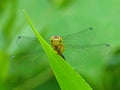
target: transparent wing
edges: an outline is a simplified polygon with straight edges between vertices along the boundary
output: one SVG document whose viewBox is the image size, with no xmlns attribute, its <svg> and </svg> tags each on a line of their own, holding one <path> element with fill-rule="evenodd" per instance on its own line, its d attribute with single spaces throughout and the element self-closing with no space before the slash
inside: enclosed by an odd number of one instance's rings
<svg viewBox="0 0 120 90">
<path fill-rule="evenodd" d="M 12 69 L 13 71 L 13 69 L 20 74 L 23 74 L 28 76 L 29 75 L 33 75 L 34 71 L 38 70 L 39 71 L 49 66 L 48 63 L 47 57 L 42 48 L 40 44 L 36 38 L 34 38 L 23 36 L 19 36 L 16 41 L 19 51 L 18 49 L 19 52 L 15 52 L 15 53 L 11 55 L 11 59 L 10 61 L 11 65 L 10 63 Z"/>
<path fill-rule="evenodd" d="M 42 71 L 49 67 L 48 62 L 46 55 L 43 50 L 40 44 L 36 38 L 34 38 L 23 36 L 18 36 L 17 40 L 16 38 L 17 49 L 20 49 L 15 51 L 17 52 L 13 52 L 15 53 L 11 55 L 10 66 L 10 72 L 12 72 L 12 76 L 16 77 L 15 78 L 15 80 L 19 80 L 19 78 L 21 79 L 21 83 L 26 82 L 24 81 L 29 79 L 29 78 L 34 76 L 38 74 Z"/>
<path fill-rule="evenodd" d="M 100 63 L 101 61 L 102 55 L 105 55 L 105 51 L 106 53 L 110 46 L 109 45 L 109 44 L 106 43 L 94 44 L 96 42 L 93 42 L 94 39 L 96 34 L 95 30 L 92 28 L 87 28 L 85 29 L 84 29 L 81 31 L 77 33 L 67 35 L 63 36 L 63 43 L 65 48 L 64 52 L 64 56 L 65 58 L 76 70 L 81 72 L 82 71 L 84 72 L 89 65 L 92 66 L 94 65 L 92 64 Z"/>
<path fill-rule="evenodd" d="M 66 35 L 61 38 L 63 38 L 63 42 L 66 46 L 68 44 L 79 45 L 83 45 L 90 44 L 93 40 L 95 38 L 95 34 L 96 34 L 94 29 L 92 28 L 86 28 L 81 31 L 77 33 Z"/>
<path fill-rule="evenodd" d="M 13 58 L 15 62 L 20 62 L 24 60 L 30 60 L 28 61 L 33 60 L 37 59 L 38 56 L 40 60 L 41 56 L 45 55 L 44 54 L 44 51 L 41 46 L 38 40 L 35 38 L 24 36 L 18 36 L 17 40 L 16 41 L 17 45 L 20 50 L 20 52 L 19 52 L 14 55 L 13 54 Z"/>
<path fill-rule="evenodd" d="M 38 49 L 36 50 L 40 49 L 41 50 L 42 49 L 38 40 L 35 38 L 24 36 L 18 36 L 16 42 L 18 47 L 22 49 L 24 48 L 25 49 L 29 48 L 27 49 L 32 50 Z"/>
<path fill-rule="evenodd" d="M 65 48 L 64 54 L 63 52 L 65 58 L 67 62 L 71 64 L 78 72 L 85 73 L 87 73 L 91 70 L 89 70 L 90 68 L 88 70 L 88 67 L 90 67 L 93 69 L 91 69 L 93 72 L 94 70 L 92 67 L 97 68 L 93 66 L 96 66 L 97 63 L 99 68 L 100 63 L 104 63 L 102 62 L 105 57 L 108 53 L 110 48 L 109 48 L 110 46 L 108 44 L 104 43 L 100 44 L 97 44 L 81 45 L 71 45 L 71 44 L 66 47 Z"/>
<path fill-rule="evenodd" d="M 41 48 L 41 50 L 36 50 L 27 52 L 25 51 L 20 52 L 15 54 L 11 56 L 12 61 L 16 63 L 18 63 L 25 60 L 26 61 L 30 61 L 28 62 L 34 61 L 38 59 L 40 60 L 40 58 L 41 60 L 43 55 L 44 57 L 44 52 Z"/>
<path fill-rule="evenodd" d="M 16 42 L 19 47 L 23 48 L 26 47 L 24 48 L 28 47 L 32 47 L 30 48 L 29 49 L 29 50 L 33 49 L 37 49 L 37 50 L 42 48 L 40 44 L 40 43 L 36 37 L 32 37 L 24 36 L 18 36 Z M 44 39 L 49 42 L 49 37 L 46 37 L 45 35 Z"/>
</svg>

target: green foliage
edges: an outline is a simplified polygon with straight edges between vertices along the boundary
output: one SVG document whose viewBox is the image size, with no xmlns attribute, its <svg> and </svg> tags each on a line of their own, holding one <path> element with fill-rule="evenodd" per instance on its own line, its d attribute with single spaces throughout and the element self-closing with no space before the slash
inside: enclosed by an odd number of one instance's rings
<svg viewBox="0 0 120 90">
<path fill-rule="evenodd" d="M 29 14 L 31 18 L 37 29 L 41 34 L 42 36 L 46 35 L 46 36 L 70 34 L 72 33 L 79 32 L 83 28 L 89 27 L 93 26 L 96 32 L 96 36 L 93 42 L 97 43 L 110 43 L 113 48 L 117 46 L 119 47 L 120 43 L 120 14 L 119 10 L 120 6 L 120 0 L 92 0 L 94 1 L 88 0 L 29 0 L 29 4 L 27 0 L 1 0 L 0 3 L 0 90 L 10 90 L 14 89 L 19 90 L 32 90 L 30 89 L 39 90 L 60 90 L 60 88 L 50 69 L 49 71 L 49 64 L 47 61 L 46 57 L 42 56 L 35 52 L 27 56 L 23 54 L 26 53 L 33 52 L 32 46 L 36 48 L 36 45 L 31 43 L 26 42 L 26 47 L 22 48 L 18 46 L 17 41 L 17 37 L 20 35 L 32 37 L 33 32 L 30 32 L 30 28 L 27 24 L 25 19 L 23 17 L 22 10 L 25 9 Z M 120 86 L 119 81 L 120 83 L 119 76 L 119 54 L 117 57 L 110 54 L 106 56 L 106 49 L 101 53 L 103 54 L 93 52 L 93 54 L 89 53 L 90 57 L 86 56 L 82 61 L 82 56 L 77 55 L 75 51 L 73 55 L 75 59 L 71 62 L 66 61 L 79 72 L 90 85 L 94 90 L 106 90 L 107 87 L 112 90 L 116 87 Z M 19 61 L 19 57 L 23 59 L 18 64 L 12 62 L 11 58 L 14 54 L 17 57 L 15 61 Z M 85 59 L 88 63 L 83 63 Z M 92 52 L 92 49 L 87 52 Z M 87 34 L 86 37 L 90 37 Z M 66 54 L 65 56 L 71 56 Z M 102 77 L 105 73 L 104 78 Z M 57 58 L 60 56 L 56 56 Z M 111 64 L 111 62 L 115 65 Z M 46 33 L 47 30 L 47 35 Z"/>
</svg>

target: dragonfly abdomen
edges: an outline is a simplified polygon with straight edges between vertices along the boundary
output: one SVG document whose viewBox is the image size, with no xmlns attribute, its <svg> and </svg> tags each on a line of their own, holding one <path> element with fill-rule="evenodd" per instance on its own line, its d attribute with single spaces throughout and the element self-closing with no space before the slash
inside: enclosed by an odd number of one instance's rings
<svg viewBox="0 0 120 90">
<path fill-rule="evenodd" d="M 52 45 L 54 46 L 52 46 L 55 51 L 57 51 L 57 55 L 58 53 L 64 60 L 65 58 L 63 54 L 64 48 L 65 47 L 61 44 L 57 46 Z"/>
</svg>

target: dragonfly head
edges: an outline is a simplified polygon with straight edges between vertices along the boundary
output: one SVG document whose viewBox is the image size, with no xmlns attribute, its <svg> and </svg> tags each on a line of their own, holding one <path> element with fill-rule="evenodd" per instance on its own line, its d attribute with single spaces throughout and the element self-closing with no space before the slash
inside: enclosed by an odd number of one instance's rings
<svg viewBox="0 0 120 90">
<path fill-rule="evenodd" d="M 62 44 L 62 38 L 59 36 L 52 36 L 50 40 L 50 41 L 52 45 L 57 46 L 61 44 Z"/>
</svg>

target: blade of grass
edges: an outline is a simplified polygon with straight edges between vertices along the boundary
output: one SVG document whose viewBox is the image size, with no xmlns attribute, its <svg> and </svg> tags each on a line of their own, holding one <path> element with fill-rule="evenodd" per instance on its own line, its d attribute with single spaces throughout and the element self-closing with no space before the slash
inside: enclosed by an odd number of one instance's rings
<svg viewBox="0 0 120 90">
<path fill-rule="evenodd" d="M 30 19 L 24 9 L 23 11 L 24 15 L 32 29 L 40 43 L 41 44 L 49 59 L 50 65 L 52 69 L 59 84 L 62 90 L 92 90 L 90 86 L 85 81 L 70 65 L 54 51 L 51 47 L 41 36 L 37 31 L 33 24 L 32 23 Z"/>
</svg>

